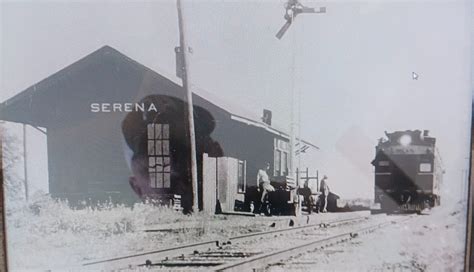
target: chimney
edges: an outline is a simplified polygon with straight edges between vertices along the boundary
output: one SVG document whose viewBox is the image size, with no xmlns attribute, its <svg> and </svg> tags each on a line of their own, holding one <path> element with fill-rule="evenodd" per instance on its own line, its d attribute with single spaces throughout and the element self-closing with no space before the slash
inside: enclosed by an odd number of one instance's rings
<svg viewBox="0 0 474 272">
<path fill-rule="evenodd" d="M 270 126 L 271 126 L 272 120 L 272 112 L 270 110 L 264 109 L 263 112 L 262 120 L 263 122 L 264 123 Z"/>
<path fill-rule="evenodd" d="M 423 137 L 428 137 L 429 135 L 429 130 L 423 130 Z"/>
</svg>

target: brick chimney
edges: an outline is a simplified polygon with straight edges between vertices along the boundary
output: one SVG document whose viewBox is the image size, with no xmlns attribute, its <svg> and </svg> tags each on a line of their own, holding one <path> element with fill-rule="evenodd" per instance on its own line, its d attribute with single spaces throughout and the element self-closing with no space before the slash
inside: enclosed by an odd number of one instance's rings
<svg viewBox="0 0 474 272">
<path fill-rule="evenodd" d="M 264 123 L 270 126 L 271 126 L 272 120 L 272 112 L 270 110 L 264 109 L 263 112 L 262 120 L 263 122 Z"/>
</svg>

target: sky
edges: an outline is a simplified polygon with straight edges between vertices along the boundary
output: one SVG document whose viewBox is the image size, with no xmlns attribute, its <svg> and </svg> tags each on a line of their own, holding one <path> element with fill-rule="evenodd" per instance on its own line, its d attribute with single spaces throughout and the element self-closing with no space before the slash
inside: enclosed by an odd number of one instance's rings
<svg viewBox="0 0 474 272">
<path fill-rule="evenodd" d="M 326 14 L 300 14 L 281 41 L 274 36 L 284 22 L 284 1 L 184 1 L 186 35 L 193 52 L 189 60 L 191 83 L 260 115 L 263 108 L 272 110 L 274 122 L 289 130 L 291 91 L 293 87 L 299 98 L 297 102 L 300 119 L 300 132 L 303 138 L 319 146 L 320 150 L 307 164 L 328 176 L 333 191 L 345 198 L 373 197 L 373 168 L 371 164 L 378 139 L 387 131 L 415 129 L 427 129 L 436 138 L 446 171 L 443 192 L 447 197 L 458 197 L 465 189 L 464 173 L 468 168 L 471 104 L 471 8 L 469 2 L 460 0 L 414 1 L 302 1 L 305 5 L 315 7 L 326 6 Z M 108 45 L 176 82 L 174 48 L 178 43 L 177 13 L 174 1 L 5 1 L 1 2 L 0 83 L 1 102 L 103 46 Z M 33 141 L 30 153 L 45 153 L 38 143 L 45 141 L 35 132 L 31 132 Z M 45 165 L 36 164 L 31 171 L 44 171 L 40 182 L 45 183 Z M 412 79 L 412 71 L 419 75 L 418 80 Z"/>
</svg>

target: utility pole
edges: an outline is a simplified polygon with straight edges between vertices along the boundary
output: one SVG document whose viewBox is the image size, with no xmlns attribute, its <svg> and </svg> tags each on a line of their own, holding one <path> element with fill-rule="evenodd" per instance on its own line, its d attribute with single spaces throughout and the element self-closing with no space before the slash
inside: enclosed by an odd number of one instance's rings
<svg viewBox="0 0 474 272">
<path fill-rule="evenodd" d="M 6 257 L 7 255 L 7 251 L 5 233 L 5 185 L 5 175 L 3 165 L 3 142 L 5 137 L 4 132 L 0 127 L 0 234 L 0 271 L 8 271 L 7 266 L 8 268 L 8 262 Z M 0 122 L 0 126 L 3 126 L 3 122 Z"/>
<path fill-rule="evenodd" d="M 198 208 L 198 191 L 197 168 L 195 133 L 194 119 L 193 112 L 193 105 L 192 92 L 189 85 L 190 72 L 188 60 L 189 48 L 185 38 L 185 32 L 186 34 L 184 15 L 185 14 L 181 0 L 177 0 L 178 23 L 179 27 L 180 50 L 181 58 L 181 73 L 182 85 L 186 93 L 187 101 L 187 112 L 190 143 L 191 169 L 192 186 L 193 196 L 193 203 L 192 210 L 197 212 Z"/>
</svg>

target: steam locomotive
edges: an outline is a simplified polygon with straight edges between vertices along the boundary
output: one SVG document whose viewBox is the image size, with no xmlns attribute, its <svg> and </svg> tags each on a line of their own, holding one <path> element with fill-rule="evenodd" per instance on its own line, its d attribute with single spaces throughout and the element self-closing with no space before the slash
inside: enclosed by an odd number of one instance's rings
<svg viewBox="0 0 474 272">
<path fill-rule="evenodd" d="M 374 202 L 380 204 L 380 210 L 387 213 L 404 212 L 420 212 L 424 209 L 434 207 L 440 205 L 440 187 L 444 172 L 442 168 L 440 156 L 436 148 L 436 139 L 430 136 L 427 130 L 422 131 L 418 130 L 408 130 L 404 131 L 397 131 L 390 133 L 385 132 L 387 138 L 381 138 L 375 149 L 375 159 L 371 162 L 375 169 L 375 175 Z"/>
</svg>

